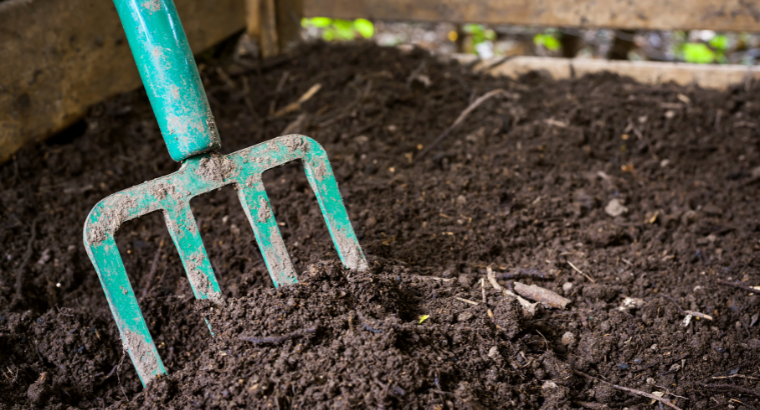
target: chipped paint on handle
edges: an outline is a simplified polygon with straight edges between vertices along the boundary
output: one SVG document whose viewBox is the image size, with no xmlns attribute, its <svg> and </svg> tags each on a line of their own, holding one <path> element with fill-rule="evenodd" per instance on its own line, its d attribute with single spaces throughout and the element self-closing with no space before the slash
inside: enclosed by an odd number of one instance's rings
<svg viewBox="0 0 760 410">
<path fill-rule="evenodd" d="M 344 266 L 353 270 L 366 270 L 368 265 L 350 222 L 326 153 L 318 143 L 309 137 L 289 134 L 228 155 L 207 154 L 188 159 L 177 172 L 139 185 L 109 196 L 95 206 L 86 219 L 83 236 L 86 250 L 97 272 L 124 343 L 144 385 L 158 375 L 166 372 L 146 325 L 128 279 L 122 260 L 113 238 L 120 225 L 127 221 L 152 212 L 162 211 L 172 238 L 177 248 L 196 297 L 202 299 L 220 300 L 222 295 L 190 207 L 190 201 L 193 197 L 231 184 L 235 185 L 274 285 L 279 286 L 295 283 L 297 278 L 265 191 L 261 176 L 268 169 L 296 160 L 302 160 L 308 180 L 316 196 L 330 234 Z"/>
<path fill-rule="evenodd" d="M 113 0 L 125 31 L 127 39 L 171 157 L 176 161 L 181 161 L 193 156 L 218 149 L 221 145 L 214 121 L 193 56 L 174 4 L 172 0 Z"/>
</svg>

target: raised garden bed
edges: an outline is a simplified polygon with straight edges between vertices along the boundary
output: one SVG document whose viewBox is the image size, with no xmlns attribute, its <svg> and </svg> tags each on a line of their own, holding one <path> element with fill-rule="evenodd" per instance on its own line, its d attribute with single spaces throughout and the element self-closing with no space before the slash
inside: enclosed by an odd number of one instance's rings
<svg viewBox="0 0 760 410">
<path fill-rule="evenodd" d="M 232 187 L 192 202 L 206 246 L 227 299 L 220 307 L 196 302 L 159 214 L 123 225 L 117 238 L 131 281 L 170 375 L 143 390 L 129 359 L 123 357 L 120 341 L 98 279 L 81 245 L 82 224 L 90 208 L 104 196 L 177 169 L 167 154 L 144 93 L 126 93 L 90 109 L 82 136 L 64 135 L 22 150 L 0 169 L 0 407 L 321 408 L 335 407 L 384 408 L 651 408 L 648 392 L 682 409 L 758 405 L 760 295 L 718 284 L 720 280 L 758 286 L 758 190 L 760 89 L 751 82 L 720 92 L 666 85 L 644 86 L 608 73 L 555 82 L 533 73 L 514 80 L 477 75 L 464 66 L 441 63 L 418 50 L 407 54 L 386 47 L 317 45 L 301 49 L 299 54 L 249 72 L 221 61 L 204 61 L 202 71 L 226 153 L 281 135 L 286 130 L 311 136 L 326 147 L 351 218 L 373 269 L 367 274 L 343 272 L 301 168 L 295 163 L 266 173 L 267 190 L 302 283 L 274 290 Z M 519 306 L 485 281 L 486 268 L 521 276 L 499 281 L 503 287 L 532 283 L 570 298 L 567 309 L 539 307 L 534 317 L 524 318 Z M 423 159 L 415 159 L 474 99 L 499 87 L 507 92 L 484 103 Z M 298 111 L 275 119 L 270 114 L 296 100 L 317 82 L 323 88 Z M 682 310 L 709 314 L 713 320 L 692 318 L 686 327 Z M 620 309 L 626 297 L 637 298 L 633 308 Z M 217 336 L 210 337 L 203 319 L 208 319 Z M 637 390 L 633 395 L 613 386 Z"/>
</svg>

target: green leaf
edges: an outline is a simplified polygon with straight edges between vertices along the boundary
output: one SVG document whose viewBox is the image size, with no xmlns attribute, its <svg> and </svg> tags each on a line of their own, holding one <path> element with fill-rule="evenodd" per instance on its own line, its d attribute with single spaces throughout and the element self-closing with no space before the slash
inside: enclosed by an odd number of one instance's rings
<svg viewBox="0 0 760 410">
<path fill-rule="evenodd" d="M 328 28 L 323 31 L 322 36 L 325 41 L 332 41 L 336 38 L 335 30 L 331 28 Z"/>
<path fill-rule="evenodd" d="M 339 19 L 335 19 L 334 21 L 333 19 L 333 26 L 337 29 L 345 29 L 350 30 L 348 29 L 353 29 L 353 22 L 351 21 Z"/>
<path fill-rule="evenodd" d="M 315 17 L 310 19 L 309 19 L 312 26 L 319 28 L 325 28 L 331 25 L 333 21 L 331 18 L 323 17 Z"/>
<path fill-rule="evenodd" d="M 484 30 L 482 25 L 474 24 L 465 24 L 463 27 L 463 31 L 470 34 L 482 33 Z"/>
<path fill-rule="evenodd" d="M 354 27 L 363 37 L 368 39 L 374 36 L 374 27 L 373 23 L 368 20 L 362 18 L 354 20 Z"/>
<path fill-rule="evenodd" d="M 333 21 L 333 26 L 335 30 L 336 38 L 342 40 L 353 40 L 355 36 L 354 26 L 352 21 L 337 19 Z"/>
<path fill-rule="evenodd" d="M 716 35 L 708 42 L 711 47 L 717 50 L 722 51 L 727 51 L 729 44 L 729 38 L 725 35 Z"/>
<path fill-rule="evenodd" d="M 546 33 L 544 34 L 536 34 L 534 37 L 534 43 L 538 46 L 542 46 L 551 51 L 557 51 L 561 48 L 561 44 L 559 40 L 555 36 L 550 33 Z"/>
<path fill-rule="evenodd" d="M 712 63 L 716 57 L 715 52 L 710 49 L 706 44 L 700 43 L 685 43 L 683 46 L 683 50 L 684 60 L 689 63 L 706 64 Z"/>
<path fill-rule="evenodd" d="M 561 48 L 561 44 L 558 39 L 552 36 L 546 36 L 544 44 L 546 48 L 552 51 L 557 51 Z"/>
<path fill-rule="evenodd" d="M 347 41 L 352 40 L 355 38 L 355 32 L 353 28 L 349 29 L 341 28 L 336 28 L 336 36 L 338 39 Z"/>
<path fill-rule="evenodd" d="M 421 324 L 431 316 L 429 315 L 424 315 L 420 316 L 419 324 Z"/>
</svg>

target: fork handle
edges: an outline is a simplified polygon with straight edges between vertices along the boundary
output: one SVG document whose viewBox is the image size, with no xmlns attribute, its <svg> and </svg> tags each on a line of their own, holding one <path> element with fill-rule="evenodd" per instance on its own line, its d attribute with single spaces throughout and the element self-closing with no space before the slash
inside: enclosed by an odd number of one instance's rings
<svg viewBox="0 0 760 410">
<path fill-rule="evenodd" d="M 190 48 L 175 7 L 173 0 L 113 0 L 125 31 L 128 42 L 170 155 L 176 161 L 182 161 L 192 156 L 219 149 L 221 144 L 210 107 Z"/>
</svg>

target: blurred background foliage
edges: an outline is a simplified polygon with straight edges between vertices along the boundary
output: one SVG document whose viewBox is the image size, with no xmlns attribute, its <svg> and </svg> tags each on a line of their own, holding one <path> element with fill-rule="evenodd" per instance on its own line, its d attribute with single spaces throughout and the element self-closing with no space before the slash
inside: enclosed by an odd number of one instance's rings
<svg viewBox="0 0 760 410">
<path fill-rule="evenodd" d="M 366 40 L 389 46 L 408 44 L 417 46 L 441 53 L 471 53 L 486 58 L 497 56 L 530 55 L 564 57 L 626 59 L 636 61 L 666 61 L 705 64 L 739 64 L 752 65 L 760 62 L 760 35 L 752 33 L 717 33 L 709 30 L 675 31 L 640 31 L 562 28 L 545 28 L 522 26 L 491 26 L 479 24 L 462 24 L 442 23 L 370 21 L 366 19 L 344 20 L 321 17 L 302 19 L 303 34 L 305 39 L 321 39 L 327 41 L 347 41 Z"/>
<path fill-rule="evenodd" d="M 374 24 L 368 20 L 364 19 L 348 20 L 335 19 L 324 17 L 315 17 L 313 18 L 306 18 L 302 19 L 301 24 L 306 30 L 314 29 L 325 41 L 350 41 L 360 38 L 371 39 L 374 35 Z"/>
<path fill-rule="evenodd" d="M 554 29 L 547 29 L 544 33 L 540 33 L 535 35 L 533 39 L 534 44 L 538 47 L 543 47 L 551 52 L 555 52 L 559 51 L 562 47 L 560 40 L 561 34 L 558 30 Z"/>
</svg>

